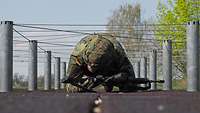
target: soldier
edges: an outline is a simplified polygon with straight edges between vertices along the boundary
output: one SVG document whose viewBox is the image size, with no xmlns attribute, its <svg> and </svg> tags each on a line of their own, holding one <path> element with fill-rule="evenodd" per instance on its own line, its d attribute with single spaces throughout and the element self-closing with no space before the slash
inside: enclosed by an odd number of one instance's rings
<svg viewBox="0 0 200 113">
<path fill-rule="evenodd" d="M 105 35 L 97 34 L 93 34 L 95 35 L 89 35 L 84 38 L 77 44 L 70 57 L 70 60 L 68 65 L 68 69 L 67 71 L 68 77 L 63 78 L 61 82 L 66 83 L 66 80 L 70 80 L 77 83 L 82 84 L 87 87 L 89 87 L 89 86 L 92 81 L 93 80 L 88 80 L 88 77 L 94 77 L 98 76 L 107 77 L 113 76 L 111 80 L 109 80 L 113 82 L 111 83 L 118 83 L 121 81 L 125 81 L 130 77 L 135 78 L 134 71 L 132 66 L 128 58 L 127 57 L 125 52 L 121 45 L 114 37 Z M 104 86 L 106 91 L 108 92 L 112 91 L 113 87 L 113 85 L 116 85 L 116 84 L 105 84 Z M 128 90 L 126 86 L 126 84 L 117 84 L 120 90 Z"/>
</svg>

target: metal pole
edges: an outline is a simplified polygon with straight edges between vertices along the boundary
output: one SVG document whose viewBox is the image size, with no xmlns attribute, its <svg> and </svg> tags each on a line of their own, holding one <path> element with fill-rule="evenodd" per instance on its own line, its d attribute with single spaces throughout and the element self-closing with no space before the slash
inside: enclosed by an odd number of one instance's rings
<svg viewBox="0 0 200 113">
<path fill-rule="evenodd" d="M 140 64 L 141 62 L 140 66 L 141 66 L 140 70 L 141 68 L 140 77 L 141 78 L 147 78 L 147 58 L 145 57 L 144 56 L 141 60 Z M 146 87 L 146 85 L 145 84 L 141 84 L 142 87 Z"/>
<path fill-rule="evenodd" d="M 7 92 L 12 91 L 12 85 L 13 69 L 13 22 L 11 21 L 1 21 L 0 24 L 0 92 Z"/>
<path fill-rule="evenodd" d="M 35 40 L 31 40 L 29 43 L 30 61 L 28 67 L 29 68 L 28 71 L 28 75 L 29 79 L 28 84 L 28 89 L 29 91 L 33 91 L 37 89 L 37 41 Z"/>
<path fill-rule="evenodd" d="M 60 57 L 55 57 L 55 63 L 56 61 L 55 66 L 55 79 L 54 83 L 55 87 L 54 85 L 55 90 L 61 89 L 60 88 Z"/>
<path fill-rule="evenodd" d="M 141 78 L 147 78 L 147 58 L 145 57 L 141 59 L 141 66 L 140 64 L 141 68 L 140 67 L 141 71 L 140 74 Z"/>
<path fill-rule="evenodd" d="M 66 75 L 66 62 L 62 62 L 61 65 L 61 79 L 65 77 Z M 64 89 L 64 84 L 61 84 L 61 88 Z"/>
<path fill-rule="evenodd" d="M 157 80 L 157 51 L 155 50 L 153 50 L 150 55 L 150 80 Z M 156 83 L 151 83 L 151 88 L 152 90 L 156 90 L 157 88 Z"/>
<path fill-rule="evenodd" d="M 55 62 L 53 65 L 53 74 L 52 78 L 53 76 L 52 80 L 52 84 L 55 84 L 54 81 L 55 83 L 55 72 L 56 74 L 55 67 Z M 51 88 L 55 89 L 55 85 L 53 85 L 53 87 Z"/>
<path fill-rule="evenodd" d="M 50 90 L 51 88 L 51 51 L 47 51 L 46 54 L 46 59 L 44 69 L 44 90 Z"/>
<path fill-rule="evenodd" d="M 200 90 L 199 89 L 199 22 L 189 22 L 187 26 L 187 83 L 188 81 L 187 91 L 192 91 L 192 92 Z"/>
<path fill-rule="evenodd" d="M 140 78 L 140 61 L 139 61 L 135 63 L 135 76 L 136 78 Z"/>
<path fill-rule="evenodd" d="M 163 90 L 172 90 L 172 41 L 170 40 L 164 40 L 163 43 L 163 56 L 162 54 L 163 58 L 163 74 L 165 82 L 164 82 L 163 86 Z"/>
</svg>

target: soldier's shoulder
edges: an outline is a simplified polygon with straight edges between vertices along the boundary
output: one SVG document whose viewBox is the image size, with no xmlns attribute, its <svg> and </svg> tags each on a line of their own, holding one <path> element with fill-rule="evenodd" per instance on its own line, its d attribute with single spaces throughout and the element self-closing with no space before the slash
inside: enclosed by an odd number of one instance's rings
<svg viewBox="0 0 200 113">
<path fill-rule="evenodd" d="M 113 37 L 109 37 L 106 39 L 109 39 L 112 43 L 113 44 L 116 51 L 122 54 L 125 54 L 125 50 L 121 43 L 115 38 Z"/>
<path fill-rule="evenodd" d="M 94 40 L 95 37 L 90 35 L 89 35 L 85 37 L 80 40 L 76 45 L 72 53 L 73 56 L 79 56 L 86 48 L 91 41 Z"/>
</svg>

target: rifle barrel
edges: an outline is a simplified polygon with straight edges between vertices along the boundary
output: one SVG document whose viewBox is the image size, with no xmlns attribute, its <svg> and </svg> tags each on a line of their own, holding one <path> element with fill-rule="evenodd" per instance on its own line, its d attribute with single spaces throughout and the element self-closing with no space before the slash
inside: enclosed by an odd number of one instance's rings
<svg viewBox="0 0 200 113">
<path fill-rule="evenodd" d="M 164 83 L 164 80 L 150 80 L 151 83 Z"/>
</svg>

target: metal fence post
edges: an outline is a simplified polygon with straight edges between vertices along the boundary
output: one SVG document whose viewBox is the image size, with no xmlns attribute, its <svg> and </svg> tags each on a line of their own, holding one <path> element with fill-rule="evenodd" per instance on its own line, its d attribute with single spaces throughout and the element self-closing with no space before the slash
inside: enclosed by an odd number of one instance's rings
<svg viewBox="0 0 200 113">
<path fill-rule="evenodd" d="M 155 50 L 153 50 L 150 55 L 150 80 L 155 80 L 153 81 L 157 80 L 157 51 Z M 157 88 L 157 87 L 156 83 L 151 83 L 151 88 L 152 90 L 156 90 Z"/>
<path fill-rule="evenodd" d="M 162 54 L 163 58 L 163 74 L 165 82 L 164 82 L 163 86 L 163 90 L 172 90 L 172 41 L 170 40 L 164 40 L 163 43 L 163 56 Z"/>
<path fill-rule="evenodd" d="M 29 77 L 28 82 L 28 89 L 29 91 L 33 91 L 37 89 L 37 41 L 35 40 L 31 40 L 29 43 L 29 53 L 30 61 L 28 67 L 28 79 Z"/>
<path fill-rule="evenodd" d="M 0 92 L 7 92 L 12 91 L 12 87 L 13 83 L 12 84 L 13 70 L 13 22 L 11 21 L 1 21 L 0 24 Z"/>
<path fill-rule="evenodd" d="M 56 63 L 55 65 L 56 61 L 53 65 L 53 72 L 52 81 L 53 79 L 52 84 L 53 84 L 52 88 L 55 89 L 55 81 L 56 69 Z"/>
<path fill-rule="evenodd" d="M 140 61 L 139 61 L 135 63 L 135 76 L 136 78 L 140 78 Z"/>
<path fill-rule="evenodd" d="M 46 60 L 45 58 L 46 62 L 45 60 L 44 73 L 44 90 L 50 90 L 51 88 L 51 51 L 48 51 L 44 54 L 46 55 Z"/>
<path fill-rule="evenodd" d="M 140 78 L 147 78 L 147 59 L 148 58 L 144 57 L 142 58 L 140 64 L 141 62 L 140 67 L 141 65 L 140 70 L 141 70 L 140 74 Z M 146 85 L 145 84 L 141 84 L 142 87 L 146 87 Z"/>
<path fill-rule="evenodd" d="M 60 57 L 55 57 L 55 75 L 54 88 L 56 90 L 60 89 Z"/>
<path fill-rule="evenodd" d="M 140 76 L 142 78 L 147 78 L 147 58 L 145 56 L 143 59 L 142 57 L 140 64 L 141 62 L 140 67 L 141 65 L 140 71 L 141 69 Z"/>
<path fill-rule="evenodd" d="M 66 62 L 62 62 L 61 65 L 61 79 L 65 77 L 66 75 Z M 62 82 L 61 86 L 62 90 L 64 88 L 64 84 Z"/>
<path fill-rule="evenodd" d="M 192 91 L 190 92 L 198 91 L 199 89 L 199 23 L 198 21 L 196 22 L 188 22 L 187 27 L 187 83 L 188 81 L 187 91 Z"/>
</svg>

